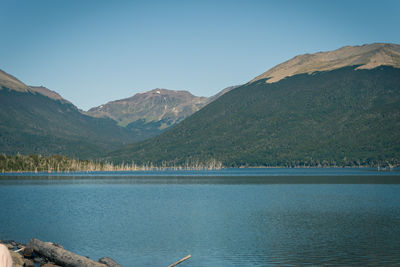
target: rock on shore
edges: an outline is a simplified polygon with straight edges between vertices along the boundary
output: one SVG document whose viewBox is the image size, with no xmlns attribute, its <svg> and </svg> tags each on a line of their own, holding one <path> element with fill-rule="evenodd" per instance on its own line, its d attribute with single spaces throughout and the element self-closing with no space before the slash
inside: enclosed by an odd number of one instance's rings
<svg viewBox="0 0 400 267">
<path fill-rule="evenodd" d="M 98 262 L 92 260 L 88 258 L 71 252 L 65 249 L 61 246 L 50 242 L 44 242 L 37 239 L 31 239 L 26 245 L 26 246 L 17 242 L 13 241 L 0 242 L 0 244 L 4 244 L 9 249 L 13 262 L 13 267 L 33 267 L 35 263 L 42 267 L 123 267 L 111 258 L 105 257 L 101 258 Z"/>
</svg>

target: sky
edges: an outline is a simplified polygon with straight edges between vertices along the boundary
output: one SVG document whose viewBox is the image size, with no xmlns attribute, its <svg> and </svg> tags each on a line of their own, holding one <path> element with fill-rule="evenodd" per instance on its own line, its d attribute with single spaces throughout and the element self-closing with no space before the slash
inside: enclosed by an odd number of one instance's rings
<svg viewBox="0 0 400 267">
<path fill-rule="evenodd" d="M 280 63 L 300 54 L 334 50 L 347 45 L 359 45 L 377 42 L 400 43 L 400 0 L 361 1 L 355 0 L 315 1 L 311 0 L 295 1 L 217 0 L 213 1 L 201 0 L 161 1 L 43 0 L 0 0 L 0 68 L 28 85 L 42 85 L 57 92 L 83 110 L 115 100 L 124 98 L 156 88 L 164 88 L 174 90 L 187 90 L 198 96 L 211 96 L 228 86 L 242 84 Z"/>
</svg>

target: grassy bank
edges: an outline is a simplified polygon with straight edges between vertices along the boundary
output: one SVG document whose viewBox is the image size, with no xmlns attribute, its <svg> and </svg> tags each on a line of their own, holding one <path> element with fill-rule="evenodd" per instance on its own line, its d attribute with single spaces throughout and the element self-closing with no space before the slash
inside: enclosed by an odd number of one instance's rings
<svg viewBox="0 0 400 267">
<path fill-rule="evenodd" d="M 206 169 L 210 170 L 215 169 L 220 169 L 223 165 L 215 160 L 210 160 L 204 163 L 200 162 L 188 162 L 183 165 L 174 165 L 165 163 L 156 166 L 151 163 L 138 165 L 133 162 L 129 163 L 123 163 L 115 164 L 111 162 L 101 161 L 81 160 L 59 155 L 46 156 L 38 155 L 22 155 L 18 154 L 14 156 L 2 154 L 0 154 L 0 170 L 2 173 L 19 172 L 72 172 L 81 171 L 85 172 L 98 171 L 127 171 L 144 170 L 169 169 L 180 169 L 199 170 Z"/>
</svg>

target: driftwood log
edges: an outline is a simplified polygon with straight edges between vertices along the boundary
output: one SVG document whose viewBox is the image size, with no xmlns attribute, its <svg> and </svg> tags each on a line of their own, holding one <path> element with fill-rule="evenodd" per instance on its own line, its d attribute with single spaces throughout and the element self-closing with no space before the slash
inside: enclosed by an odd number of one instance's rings
<svg viewBox="0 0 400 267">
<path fill-rule="evenodd" d="M 44 242 L 37 239 L 32 239 L 27 245 L 27 247 L 31 248 L 37 253 L 44 256 L 58 265 L 69 267 L 107 267 L 107 265 L 100 263 L 79 255 L 66 250 L 60 246 L 54 244 L 49 242 Z"/>
<path fill-rule="evenodd" d="M 191 258 L 191 257 L 190 253 L 189 255 L 172 264 L 167 267 L 173 267 L 177 265 L 190 258 Z"/>
</svg>

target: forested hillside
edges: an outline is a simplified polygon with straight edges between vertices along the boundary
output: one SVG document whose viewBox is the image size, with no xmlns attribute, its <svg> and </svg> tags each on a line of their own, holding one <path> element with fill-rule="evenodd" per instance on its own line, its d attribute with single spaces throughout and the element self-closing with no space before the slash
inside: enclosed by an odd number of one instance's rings
<svg viewBox="0 0 400 267">
<path fill-rule="evenodd" d="M 386 66 L 382 66 L 369 70 L 363 69 L 355 70 L 358 66 L 350 66 L 334 70 L 295 75 L 273 83 L 265 83 L 266 79 L 261 79 L 232 90 L 179 124 L 171 130 L 151 139 L 110 153 L 107 158 L 118 162 L 129 159 L 138 162 L 153 162 L 157 164 L 164 162 L 184 163 L 189 160 L 207 160 L 213 157 L 227 166 L 268 166 L 337 165 L 368 165 L 397 164 L 400 157 L 400 69 Z"/>
</svg>

